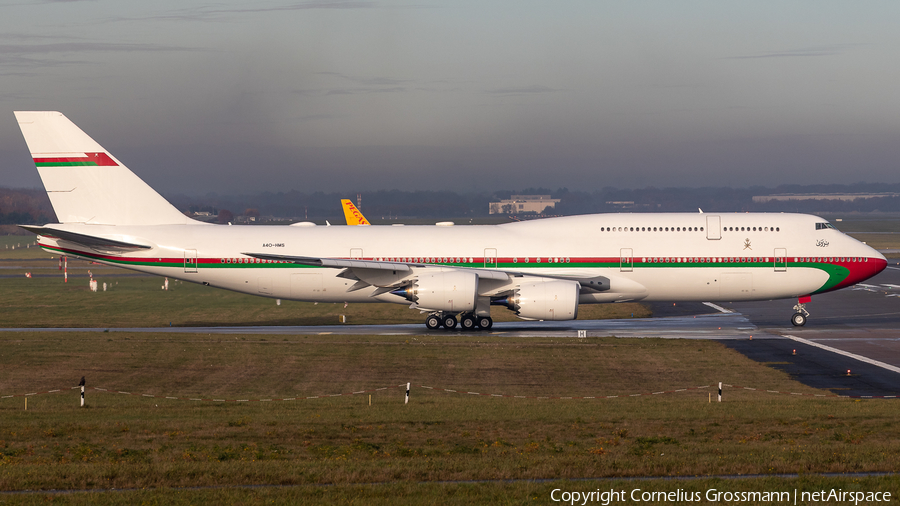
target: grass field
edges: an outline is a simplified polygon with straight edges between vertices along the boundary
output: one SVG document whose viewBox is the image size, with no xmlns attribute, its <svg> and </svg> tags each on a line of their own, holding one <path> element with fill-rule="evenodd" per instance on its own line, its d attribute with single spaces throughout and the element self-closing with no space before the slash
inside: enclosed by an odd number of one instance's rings
<svg viewBox="0 0 900 506">
<path fill-rule="evenodd" d="M 726 389 L 724 403 L 707 402 L 713 388 L 637 397 L 628 396 L 724 382 L 795 393 L 819 393 L 714 342 L 646 339 L 504 339 L 498 336 L 458 337 L 325 336 L 291 337 L 164 335 L 101 333 L 62 334 L 38 332 L 0 334 L 0 383 L 4 395 L 62 389 L 59 393 L 30 396 L 26 412 L 23 397 L 0 399 L 0 489 L 103 489 L 251 485 L 304 485 L 258 491 L 227 488 L 177 493 L 184 498 L 232 502 L 311 499 L 394 503 L 393 494 L 404 493 L 408 503 L 439 502 L 450 492 L 455 502 L 486 501 L 492 494 L 518 504 L 536 495 L 546 502 L 552 483 L 439 484 L 448 481 L 692 475 L 895 471 L 900 465 L 900 435 L 894 402 L 794 396 Z M 474 392 L 528 396 L 622 396 L 614 399 L 541 399 L 501 398 L 423 389 L 419 385 Z M 411 402 L 405 406 L 403 388 L 374 391 L 370 407 L 367 394 L 332 397 L 326 395 L 389 387 L 412 382 Z M 78 391 L 70 389 L 82 375 L 88 379 L 87 408 L 78 408 Z M 124 496 L 169 502 L 175 492 L 134 492 Z M 172 400 L 165 397 L 214 399 L 275 399 L 268 402 L 227 402 Z M 111 495 L 59 496 L 64 501 L 106 501 Z M 872 478 L 882 487 L 898 488 L 896 479 Z M 321 489 L 320 484 L 340 484 L 338 488 Z"/>
</svg>

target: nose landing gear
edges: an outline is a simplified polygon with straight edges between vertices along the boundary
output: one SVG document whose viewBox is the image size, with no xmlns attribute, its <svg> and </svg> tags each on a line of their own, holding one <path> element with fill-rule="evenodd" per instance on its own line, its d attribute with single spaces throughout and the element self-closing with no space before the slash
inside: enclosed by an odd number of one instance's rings
<svg viewBox="0 0 900 506">
<path fill-rule="evenodd" d="M 803 326 L 806 324 L 809 313 L 806 309 L 804 303 L 800 302 L 793 307 L 795 313 L 791 316 L 791 321 L 794 326 Z"/>
</svg>

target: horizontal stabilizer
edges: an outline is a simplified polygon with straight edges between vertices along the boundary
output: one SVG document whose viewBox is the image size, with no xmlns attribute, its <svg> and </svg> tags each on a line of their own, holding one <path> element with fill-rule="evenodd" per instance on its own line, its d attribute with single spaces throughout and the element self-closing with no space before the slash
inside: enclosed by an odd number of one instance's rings
<svg viewBox="0 0 900 506">
<path fill-rule="evenodd" d="M 85 246 L 92 249 L 114 252 L 125 252 L 150 249 L 153 247 L 151 246 L 120 241 L 94 236 L 59 230 L 53 228 L 37 226 L 19 225 L 19 227 L 41 236 L 62 240 Z"/>
</svg>

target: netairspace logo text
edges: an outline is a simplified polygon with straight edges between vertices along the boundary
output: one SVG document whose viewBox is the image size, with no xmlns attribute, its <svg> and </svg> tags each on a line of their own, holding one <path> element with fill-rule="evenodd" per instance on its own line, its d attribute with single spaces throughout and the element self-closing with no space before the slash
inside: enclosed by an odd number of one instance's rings
<svg viewBox="0 0 900 506">
<path fill-rule="evenodd" d="M 763 502 L 797 504 L 798 502 L 811 503 L 828 501 L 858 505 L 891 501 L 892 492 L 879 492 L 845 491 L 838 489 L 811 491 L 741 491 L 735 492 L 709 489 L 704 492 L 678 489 L 670 492 L 648 491 L 640 489 L 624 490 L 602 490 L 598 489 L 588 492 L 554 489 L 550 495 L 551 501 L 572 505 L 598 504 L 605 506 L 620 502 L 632 502 L 636 503 L 651 502 L 709 502 L 738 503 L 742 502 L 753 503 Z"/>
</svg>

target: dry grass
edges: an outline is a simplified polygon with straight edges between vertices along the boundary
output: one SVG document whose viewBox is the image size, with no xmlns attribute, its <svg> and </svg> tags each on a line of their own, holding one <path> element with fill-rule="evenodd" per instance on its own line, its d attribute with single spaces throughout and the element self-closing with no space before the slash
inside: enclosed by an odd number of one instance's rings
<svg viewBox="0 0 900 506">
<path fill-rule="evenodd" d="M 413 382 L 412 401 L 405 406 L 400 388 L 375 392 L 371 408 L 366 395 L 251 403 L 198 402 L 88 391 L 88 408 L 81 410 L 75 390 L 30 397 L 26 413 L 21 397 L 0 400 L 3 423 L 0 427 L 0 489 L 76 489 L 211 486 L 239 484 L 310 484 L 676 475 L 889 471 L 900 467 L 900 430 L 894 422 L 896 405 L 890 402 L 808 398 L 726 390 L 726 403 L 707 403 L 707 390 L 652 396 L 596 400 L 566 400 L 497 398 L 441 392 L 415 387 L 421 384 L 467 391 L 521 395 L 622 395 L 728 382 L 786 391 L 812 391 L 711 341 L 578 339 L 410 338 L 367 336 L 290 337 L 272 341 L 253 336 L 229 336 L 23 333 L 1 335 L 0 380 L 4 395 L 71 386 L 84 374 L 90 386 L 161 396 L 245 399 L 297 397 L 355 391 Z"/>
</svg>

